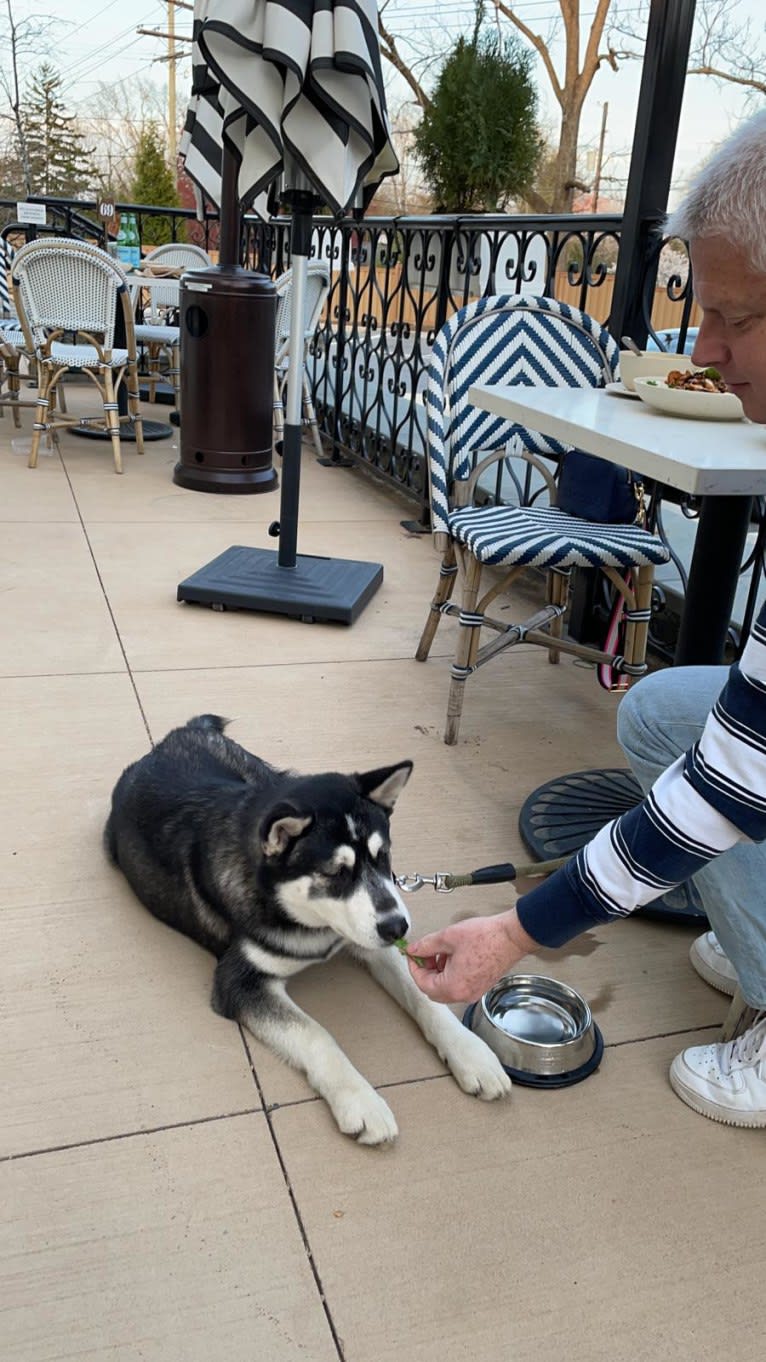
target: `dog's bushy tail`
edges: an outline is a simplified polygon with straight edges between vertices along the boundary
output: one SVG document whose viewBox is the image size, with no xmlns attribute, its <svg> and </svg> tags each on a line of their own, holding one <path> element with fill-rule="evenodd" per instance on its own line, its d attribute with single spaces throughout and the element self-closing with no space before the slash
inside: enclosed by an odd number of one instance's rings
<svg viewBox="0 0 766 1362">
<path fill-rule="evenodd" d="M 186 727 L 203 731 L 208 731 L 212 730 L 222 734 L 231 720 L 212 714 L 204 714 L 196 716 L 189 720 Z"/>
</svg>

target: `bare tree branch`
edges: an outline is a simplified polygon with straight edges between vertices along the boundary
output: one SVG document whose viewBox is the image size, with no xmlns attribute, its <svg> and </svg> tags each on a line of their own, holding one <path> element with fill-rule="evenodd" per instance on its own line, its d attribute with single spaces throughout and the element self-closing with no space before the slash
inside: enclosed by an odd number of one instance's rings
<svg viewBox="0 0 766 1362">
<path fill-rule="evenodd" d="M 414 94 L 416 102 L 422 109 L 426 109 L 430 104 L 430 100 L 422 86 L 416 77 L 411 67 L 407 65 L 398 48 L 396 39 L 384 25 L 381 12 L 386 8 L 385 4 L 381 10 L 379 20 L 379 33 L 382 56 L 400 73 Z"/>
</svg>

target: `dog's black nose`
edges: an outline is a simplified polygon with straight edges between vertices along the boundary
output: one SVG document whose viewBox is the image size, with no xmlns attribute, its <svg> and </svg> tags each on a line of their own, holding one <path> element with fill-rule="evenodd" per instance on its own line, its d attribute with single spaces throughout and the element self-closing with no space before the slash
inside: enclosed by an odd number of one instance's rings
<svg viewBox="0 0 766 1362">
<path fill-rule="evenodd" d="M 410 925 L 408 919 L 402 914 L 397 913 L 379 921 L 377 929 L 381 940 L 387 944 L 392 943 L 406 935 Z"/>
</svg>

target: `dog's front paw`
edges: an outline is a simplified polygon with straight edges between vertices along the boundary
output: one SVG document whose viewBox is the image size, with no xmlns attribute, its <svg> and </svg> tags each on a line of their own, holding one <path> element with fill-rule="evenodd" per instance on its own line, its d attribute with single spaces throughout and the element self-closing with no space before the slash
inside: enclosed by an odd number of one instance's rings
<svg viewBox="0 0 766 1362">
<path fill-rule="evenodd" d="M 362 1144 L 374 1146 L 392 1143 L 398 1137 L 398 1129 L 394 1116 L 384 1099 L 367 1082 L 347 1088 L 327 1099 L 340 1130 Z"/>
<path fill-rule="evenodd" d="M 463 1027 L 460 1032 L 450 1035 L 449 1042 L 444 1048 L 442 1057 L 461 1088 L 466 1092 L 487 1101 L 509 1096 L 512 1086 L 511 1080 L 497 1057 L 481 1038 Z"/>
</svg>

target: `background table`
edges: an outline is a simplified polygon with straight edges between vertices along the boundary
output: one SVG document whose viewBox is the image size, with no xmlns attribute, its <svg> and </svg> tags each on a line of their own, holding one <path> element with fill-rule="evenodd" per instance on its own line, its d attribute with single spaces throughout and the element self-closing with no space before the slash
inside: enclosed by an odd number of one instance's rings
<svg viewBox="0 0 766 1362">
<path fill-rule="evenodd" d="M 675 665 L 721 663 L 751 516 L 753 495 L 766 495 L 766 428 L 747 422 L 713 422 L 671 417 L 654 412 L 639 400 L 610 395 L 601 388 L 499 387 L 478 384 L 469 389 L 469 398 L 476 406 L 598 456 L 611 463 L 625 465 L 643 476 L 703 498 L 675 658 Z"/>
</svg>

